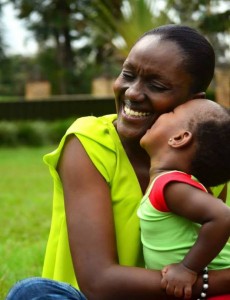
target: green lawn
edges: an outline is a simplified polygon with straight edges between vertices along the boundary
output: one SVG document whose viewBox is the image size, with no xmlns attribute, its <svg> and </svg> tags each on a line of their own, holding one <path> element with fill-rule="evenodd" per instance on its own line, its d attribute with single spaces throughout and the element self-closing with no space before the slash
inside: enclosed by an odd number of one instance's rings
<svg viewBox="0 0 230 300">
<path fill-rule="evenodd" d="M 52 181 L 47 167 L 42 160 L 42 156 L 56 147 L 50 145 L 49 147 L 33 148 L 13 148 L 6 149 L 0 148 L 0 168 L 1 172 L 0 187 L 0 285 L 0 299 L 5 299 L 6 294 L 9 289 L 16 281 L 29 276 L 40 276 L 42 268 L 44 253 L 48 235 L 51 217 L 52 195 Z"/>
</svg>

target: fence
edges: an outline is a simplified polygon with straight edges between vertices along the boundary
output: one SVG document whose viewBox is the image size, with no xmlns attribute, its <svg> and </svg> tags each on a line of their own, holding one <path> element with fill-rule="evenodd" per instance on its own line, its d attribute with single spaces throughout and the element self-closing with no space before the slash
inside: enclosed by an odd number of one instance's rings
<svg viewBox="0 0 230 300">
<path fill-rule="evenodd" d="M 51 120 L 60 119 L 83 116 L 89 115 L 93 115 L 98 116 L 106 114 L 115 113 L 115 105 L 114 98 L 110 97 L 104 98 L 97 98 L 90 96 L 83 95 L 79 96 L 65 97 L 65 96 L 48 99 L 32 101 L 26 101 L 24 100 L 18 101 L 0 102 L 0 120 Z"/>
</svg>

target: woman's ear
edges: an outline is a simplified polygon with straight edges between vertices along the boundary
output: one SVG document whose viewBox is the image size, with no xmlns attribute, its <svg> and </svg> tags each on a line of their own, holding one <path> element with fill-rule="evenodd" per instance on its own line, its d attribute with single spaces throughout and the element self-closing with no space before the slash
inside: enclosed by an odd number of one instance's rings
<svg viewBox="0 0 230 300">
<path fill-rule="evenodd" d="M 174 148 L 178 148 L 183 147 L 189 144 L 192 140 L 192 133 L 189 131 L 181 131 L 181 132 L 177 134 L 172 136 L 168 141 L 168 145 Z"/>
</svg>

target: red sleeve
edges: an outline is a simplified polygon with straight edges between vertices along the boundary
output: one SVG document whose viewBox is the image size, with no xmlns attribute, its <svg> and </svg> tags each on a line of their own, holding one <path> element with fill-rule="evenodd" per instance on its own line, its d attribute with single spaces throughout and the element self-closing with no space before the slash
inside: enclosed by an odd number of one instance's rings
<svg viewBox="0 0 230 300">
<path fill-rule="evenodd" d="M 192 179 L 191 175 L 177 171 L 174 171 L 163 174 L 156 178 L 149 196 L 150 201 L 154 208 L 155 208 L 160 211 L 164 212 L 168 212 L 170 211 L 168 208 L 164 198 L 164 187 L 169 183 L 175 181 L 189 184 L 190 185 L 207 192 L 207 191 L 204 186 L 200 183 Z"/>
</svg>

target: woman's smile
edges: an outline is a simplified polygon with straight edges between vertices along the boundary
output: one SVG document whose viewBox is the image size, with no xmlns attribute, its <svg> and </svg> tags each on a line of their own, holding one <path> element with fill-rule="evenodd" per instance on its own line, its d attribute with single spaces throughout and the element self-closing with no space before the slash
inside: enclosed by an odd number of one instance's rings
<svg viewBox="0 0 230 300">
<path fill-rule="evenodd" d="M 149 116 L 150 114 L 149 112 L 139 111 L 135 109 L 131 109 L 130 107 L 125 104 L 123 107 L 123 112 L 125 115 L 125 116 L 129 117 L 133 118 L 131 117 L 137 118 L 141 118 Z"/>
</svg>

